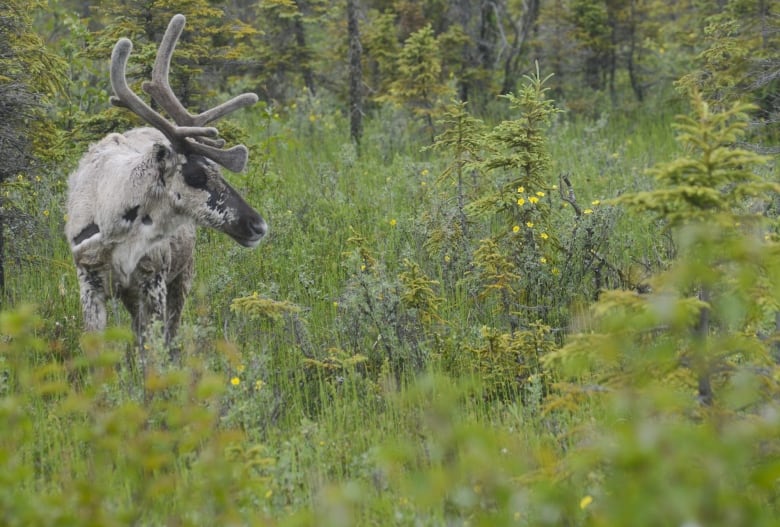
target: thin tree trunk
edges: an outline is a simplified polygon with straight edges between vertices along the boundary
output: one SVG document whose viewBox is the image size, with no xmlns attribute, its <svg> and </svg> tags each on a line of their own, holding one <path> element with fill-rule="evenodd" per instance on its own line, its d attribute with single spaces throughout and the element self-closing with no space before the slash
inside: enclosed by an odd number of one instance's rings
<svg viewBox="0 0 780 527">
<path fill-rule="evenodd" d="M 627 67 L 631 86 L 638 101 L 642 102 L 644 98 L 643 89 L 639 80 L 637 71 L 636 70 L 636 61 L 635 57 L 636 53 L 636 31 L 637 21 L 636 4 L 635 0 L 632 0 L 631 5 L 629 32 L 629 40 L 630 42 L 627 63 Z"/>
<path fill-rule="evenodd" d="M 709 357 L 707 351 L 707 343 L 710 327 L 710 308 L 706 307 L 701 310 L 699 320 L 695 329 L 695 334 L 699 341 L 698 344 L 701 348 L 697 354 L 695 366 L 697 368 L 698 382 L 698 391 L 699 401 L 705 406 L 711 406 L 714 399 L 711 382 L 711 369 Z M 710 303 L 710 291 L 704 286 L 699 294 L 699 299 L 704 302 Z"/>
<path fill-rule="evenodd" d="M 312 96 L 316 96 L 316 90 L 313 73 L 309 61 L 309 51 L 307 47 L 304 27 L 303 22 L 303 11 L 299 1 L 294 2 L 301 16 L 294 17 L 293 28 L 296 44 L 302 55 L 306 57 L 306 61 L 302 66 L 302 73 L 305 85 Z"/>
<path fill-rule="evenodd" d="M 363 130 L 362 119 L 363 115 L 362 64 L 362 48 L 359 29 L 357 0 L 347 0 L 347 9 L 349 48 L 349 100 L 350 134 L 357 147 L 359 153 Z"/>
</svg>

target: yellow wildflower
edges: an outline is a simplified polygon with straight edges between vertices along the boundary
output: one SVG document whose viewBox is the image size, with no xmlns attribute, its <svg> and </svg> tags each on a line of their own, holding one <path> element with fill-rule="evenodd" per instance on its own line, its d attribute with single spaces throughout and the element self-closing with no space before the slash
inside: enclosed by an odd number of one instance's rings
<svg viewBox="0 0 780 527">
<path fill-rule="evenodd" d="M 598 200 L 593 200 L 591 204 L 594 206 L 596 206 L 600 204 L 600 200 L 596 199 Z"/>
<path fill-rule="evenodd" d="M 451 260 L 450 254 L 449 256 L 448 254 L 444 256 L 444 261 L 447 263 L 449 263 Z"/>
<path fill-rule="evenodd" d="M 257 380 L 255 383 L 255 389 L 256 391 L 260 391 L 263 387 L 265 383 L 261 380 Z"/>
<path fill-rule="evenodd" d="M 239 373 L 243 373 L 245 370 L 245 365 L 243 364 L 239 364 L 236 369 L 237 372 Z"/>
<path fill-rule="evenodd" d="M 517 192 L 520 193 L 524 193 L 525 191 L 524 187 L 523 186 L 519 186 L 521 187 L 518 187 Z"/>
<path fill-rule="evenodd" d="M 592 214 L 593 212 L 593 210 L 589 208 L 583 211 L 584 214 Z"/>
<path fill-rule="evenodd" d="M 514 225 L 516 226 L 513 226 L 512 230 L 514 233 L 518 233 L 520 231 L 520 227 L 518 225 Z"/>
<path fill-rule="evenodd" d="M 534 224 L 533 222 L 529 221 L 525 223 L 528 228 L 533 228 Z"/>
<path fill-rule="evenodd" d="M 593 499 L 589 494 L 581 499 L 579 504 L 580 508 L 584 510 L 585 509 L 593 502 Z"/>
<path fill-rule="evenodd" d="M 537 191 L 539 192 L 536 192 L 536 195 L 540 197 L 546 196 L 545 195 L 545 193 L 541 191 Z"/>
<path fill-rule="evenodd" d="M 397 224 L 397 220 L 393 218 L 393 219 L 390 220 L 389 223 L 391 227 L 395 227 Z"/>
<path fill-rule="evenodd" d="M 230 381 L 231 385 L 236 386 L 238 386 L 240 383 L 241 382 L 239 377 L 232 377 Z"/>
<path fill-rule="evenodd" d="M 524 198 L 520 198 L 517 201 L 517 203 L 519 206 L 523 206 L 525 202 L 525 200 Z"/>
<path fill-rule="evenodd" d="M 44 210 L 43 213 L 44 216 L 48 217 L 50 213 L 49 214 L 49 210 Z"/>
<path fill-rule="evenodd" d="M 530 201 L 533 205 L 534 204 L 538 203 L 539 199 L 539 198 L 535 196 L 531 196 L 530 198 L 529 196 L 529 203 Z"/>
<path fill-rule="evenodd" d="M 421 171 L 421 175 L 423 176 L 427 176 L 429 174 L 429 170 L 428 169 L 424 169 Z"/>
<path fill-rule="evenodd" d="M 549 238 L 548 234 L 543 232 L 540 235 L 541 239 L 543 239 L 545 240 Z"/>
<path fill-rule="evenodd" d="M 541 257 L 539 261 L 541 262 L 539 263 L 546 264 L 547 262 L 547 261 L 546 257 Z"/>
</svg>

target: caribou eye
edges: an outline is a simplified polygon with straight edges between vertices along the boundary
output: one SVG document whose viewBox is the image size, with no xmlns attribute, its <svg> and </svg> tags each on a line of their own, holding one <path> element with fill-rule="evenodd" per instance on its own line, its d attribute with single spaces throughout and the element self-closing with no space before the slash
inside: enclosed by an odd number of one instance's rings
<svg viewBox="0 0 780 527">
<path fill-rule="evenodd" d="M 182 169 L 183 176 L 186 184 L 194 188 L 205 189 L 207 182 L 207 175 L 206 168 L 201 160 L 196 156 L 188 156 L 186 163 L 183 164 Z"/>
</svg>

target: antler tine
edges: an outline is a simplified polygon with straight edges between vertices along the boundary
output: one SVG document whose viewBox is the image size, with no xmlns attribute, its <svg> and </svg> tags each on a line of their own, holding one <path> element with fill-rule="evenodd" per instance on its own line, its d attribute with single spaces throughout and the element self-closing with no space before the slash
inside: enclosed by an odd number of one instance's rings
<svg viewBox="0 0 780 527">
<path fill-rule="evenodd" d="M 169 75 L 171 59 L 174 49 L 183 31 L 186 20 L 183 14 L 177 14 L 171 20 L 159 47 L 152 73 L 152 80 L 143 84 L 143 88 L 173 119 L 178 125 L 187 126 L 203 126 L 220 118 L 238 109 L 255 104 L 258 100 L 257 94 L 245 93 L 238 96 L 225 103 L 196 115 L 190 113 L 181 103 L 175 95 L 169 83 Z"/>
<path fill-rule="evenodd" d="M 168 80 L 171 60 L 176 45 L 185 25 L 185 16 L 177 13 L 170 21 L 163 38 L 159 46 L 152 72 L 152 80 L 142 84 L 142 88 L 169 114 L 176 124 L 183 126 L 195 126 L 194 118 L 181 103 L 173 92 Z"/>
<path fill-rule="evenodd" d="M 248 158 L 248 149 L 243 145 L 237 145 L 229 149 L 221 149 L 193 140 L 188 140 L 187 144 L 191 151 L 204 156 L 212 160 L 218 164 L 234 172 L 241 172 L 245 168 Z"/>
<path fill-rule="evenodd" d="M 132 49 L 132 42 L 126 38 L 121 38 L 114 47 L 112 53 L 110 73 L 111 84 L 115 95 L 109 99 L 112 104 L 128 108 L 148 123 L 162 132 L 174 145 L 181 144 L 184 137 L 195 137 L 199 136 L 214 137 L 218 136 L 218 131 L 212 127 L 176 127 L 148 105 L 131 90 L 126 79 L 126 68 L 128 59 Z"/>
</svg>

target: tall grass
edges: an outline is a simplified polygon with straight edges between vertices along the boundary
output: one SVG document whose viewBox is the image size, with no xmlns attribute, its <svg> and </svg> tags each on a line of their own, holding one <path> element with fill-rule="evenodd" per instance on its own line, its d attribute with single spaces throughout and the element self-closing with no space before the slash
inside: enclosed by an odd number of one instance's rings
<svg viewBox="0 0 780 527">
<path fill-rule="evenodd" d="M 2 313 L 0 405 L 0 517 L 5 525 L 660 525 L 770 525 L 777 512 L 777 466 L 753 451 L 755 440 L 774 450 L 780 421 L 773 406 L 722 432 L 675 415 L 662 422 L 652 419 L 657 407 L 629 392 L 605 400 L 597 394 L 547 399 L 554 379 L 532 376 L 495 396 L 469 350 L 493 316 L 474 294 L 425 249 L 426 233 L 420 220 L 430 207 L 436 176 L 448 161 L 426 150 L 393 114 L 370 120 L 359 156 L 349 139 L 344 120 L 306 101 L 277 115 L 261 109 L 247 117 L 254 164 L 247 174 L 230 177 L 271 225 L 268 241 L 248 252 L 215 232 L 199 232 L 196 280 L 181 329 L 182 364 L 169 364 L 160 348 L 145 380 L 122 364 L 132 345 L 127 330 L 110 330 L 103 336 L 81 336 L 77 286 L 61 231 L 62 210 L 49 213 L 47 243 L 11 275 L 9 296 L 16 309 Z M 651 185 L 643 169 L 677 155 L 668 113 L 605 116 L 594 123 L 561 119 L 550 131 L 554 168 L 549 185 L 558 184 L 557 173 L 569 173 L 578 202 L 584 206 Z M 610 226 L 601 250 L 614 266 L 654 265 L 660 246 L 656 229 L 604 207 L 595 226 Z M 427 322 L 399 300 L 404 258 L 418 262 L 426 274 L 440 283 L 442 325 Z M 230 307 L 235 297 L 258 296 L 298 306 L 279 317 L 255 317 Z M 412 367 L 397 355 L 421 353 L 424 366 Z M 376 260 L 372 272 L 362 269 L 361 246 Z M 126 329 L 127 319 L 118 308 L 111 322 Z"/>
</svg>

